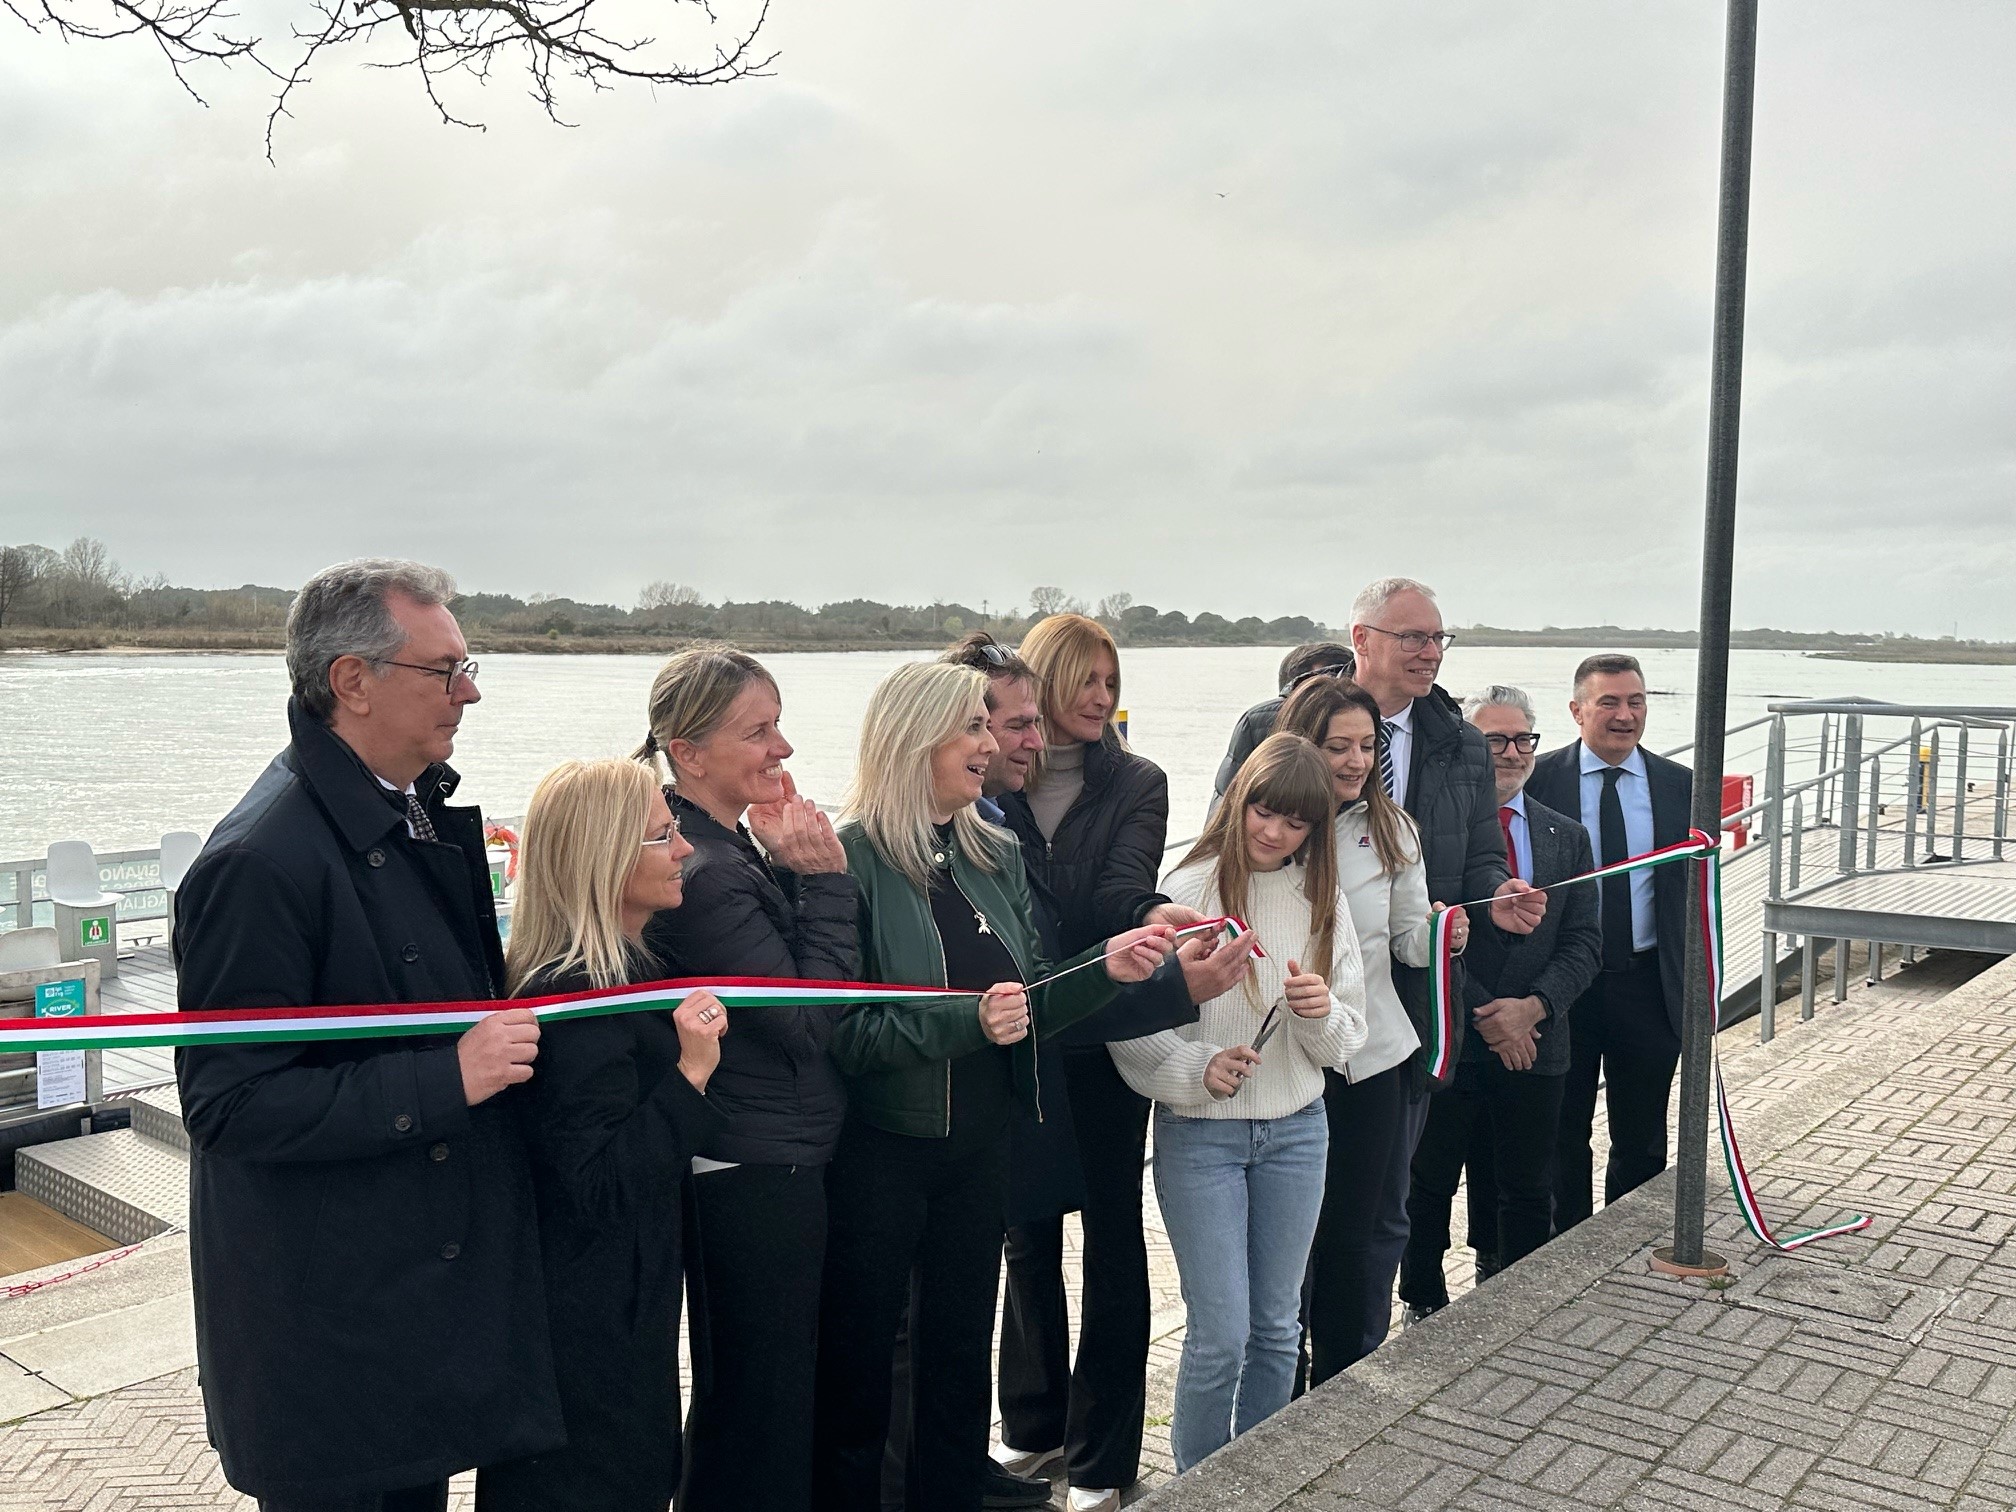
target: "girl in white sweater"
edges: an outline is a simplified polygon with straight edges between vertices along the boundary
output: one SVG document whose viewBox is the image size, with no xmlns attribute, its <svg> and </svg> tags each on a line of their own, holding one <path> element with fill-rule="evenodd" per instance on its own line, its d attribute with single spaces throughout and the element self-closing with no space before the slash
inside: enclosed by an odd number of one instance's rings
<svg viewBox="0 0 2016 1512">
<path fill-rule="evenodd" d="M 1296 736 L 1275 735 L 1255 749 L 1189 855 L 1162 885 L 1173 902 L 1246 920 L 1261 949 L 1244 983 L 1202 1005 L 1196 1025 L 1109 1045 L 1115 1064 L 1132 1089 L 1155 1102 L 1154 1181 L 1181 1278 L 1189 1318 L 1178 1376 L 1172 1437 L 1179 1472 L 1286 1405 L 1291 1396 L 1300 1335 L 1299 1294 L 1322 1200 L 1328 1132 L 1322 1097 L 1325 1068 L 1342 1068 L 1367 1039 L 1358 939 L 1338 889 L 1330 771 L 1316 747 Z"/>
</svg>

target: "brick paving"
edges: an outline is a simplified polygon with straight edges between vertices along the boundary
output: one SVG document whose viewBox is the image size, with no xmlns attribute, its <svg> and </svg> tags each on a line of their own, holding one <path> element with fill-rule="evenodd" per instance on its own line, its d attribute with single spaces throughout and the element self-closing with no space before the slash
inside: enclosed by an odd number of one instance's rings
<svg viewBox="0 0 2016 1512">
<path fill-rule="evenodd" d="M 1664 1180 L 1503 1275 L 1473 1298 L 1469 1251 L 1453 1250 L 1447 1268 L 1456 1305 L 1173 1484 L 1167 1427 L 1184 1318 L 1174 1266 L 1152 1198 L 1148 1204 L 1154 1322 L 1143 1494 L 1154 1508 L 1592 1508 L 2004 1508 L 2016 1503 L 2016 1266 L 2001 1248 L 2016 1219 L 2016 963 L 1948 998 L 1983 962 L 1938 954 L 1869 988 L 1759 1048 L 1750 1024 L 1722 1036 L 1731 1094 L 1770 1216 L 1783 1224 L 1821 1221 L 1850 1205 L 1878 1215 L 1877 1229 L 1796 1258 L 1771 1256 L 1743 1236 L 1725 1192 L 1715 1194 L 1709 1238 L 1736 1262 L 1737 1281 L 1722 1292 L 1645 1276 L 1643 1251 L 1666 1236 L 1671 1188 Z M 0 1512 L 127 1512 L 127 1508 L 250 1508 L 224 1485 L 204 1436 L 193 1371 L 185 1369 L 0 1427 Z"/>
<path fill-rule="evenodd" d="M 1745 1149 L 1767 1215 L 1784 1233 L 1859 1209 L 1875 1216 L 1874 1228 L 1786 1256 L 1750 1239 L 1725 1188 L 1711 1191 L 1707 1242 L 1732 1262 L 1727 1283 L 1677 1282 L 1648 1274 L 1647 1254 L 1670 1230 L 1671 1176 L 1599 1215 L 1147 1499 L 1143 1511 L 1341 1512 L 1341 1508 L 1592 1509 L 1790 1508 L 1834 1512 L 2007 1508 L 2016 1502 L 2016 1259 L 2007 1249 L 2016 1208 L 2016 960 L 1940 996 L 1976 962 L 1938 956 L 1765 1045 L 1723 1047 Z"/>
</svg>

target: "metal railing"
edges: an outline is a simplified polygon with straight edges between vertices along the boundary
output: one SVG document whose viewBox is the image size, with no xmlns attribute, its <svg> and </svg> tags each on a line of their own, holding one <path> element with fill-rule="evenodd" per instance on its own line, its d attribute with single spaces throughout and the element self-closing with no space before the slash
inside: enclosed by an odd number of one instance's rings
<svg viewBox="0 0 2016 1512">
<path fill-rule="evenodd" d="M 2009 841 L 2012 758 L 2016 752 L 2016 707 L 1901 705 L 1856 698 L 1773 703 L 1764 797 L 1740 818 L 1756 814 L 1770 865 L 1766 904 L 1799 899 L 1846 877 L 2003 860 Z M 1773 1038 L 1781 972 L 1795 957 L 1780 957 L 1780 934 L 1765 928 L 1760 959 L 1760 1038 Z M 1821 940 L 1787 935 L 1799 966 L 1802 1020 L 1813 1017 Z M 1800 781 L 1787 780 L 1786 753 L 1798 746 L 1794 731 L 1807 720 L 1819 723 L 1819 771 Z M 1806 869 L 1806 834 L 1825 827 L 1839 833 L 1831 865 Z M 1834 1001 L 1846 1001 L 1851 939 L 1834 939 Z M 1867 941 L 1867 982 L 1882 979 L 1884 943 Z M 1909 721 L 1906 732 L 1885 738 L 1870 721 Z M 1970 834 L 1970 808 L 1978 828 Z M 1986 829 L 1978 827 L 1984 805 Z"/>
</svg>

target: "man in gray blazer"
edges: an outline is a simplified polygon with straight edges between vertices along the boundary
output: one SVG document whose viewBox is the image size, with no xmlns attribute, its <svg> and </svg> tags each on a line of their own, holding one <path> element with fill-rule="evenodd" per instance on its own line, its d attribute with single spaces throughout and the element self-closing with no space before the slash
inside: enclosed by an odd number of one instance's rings
<svg viewBox="0 0 2016 1512">
<path fill-rule="evenodd" d="M 1410 1233 L 1398 1288 L 1412 1322 L 1447 1304 L 1442 1262 L 1450 1243 L 1450 1208 L 1467 1157 L 1473 1157 L 1471 1236 L 1478 1253 L 1480 1280 L 1538 1248 L 1551 1235 L 1552 1166 L 1565 1078 L 1570 1062 L 1569 1008 L 1598 975 L 1602 940 L 1595 888 L 1581 885 L 1556 893 L 1541 925 L 1528 935 L 1507 934 L 1477 917 L 1461 978 L 1469 1023 L 1454 1082 L 1433 1094 L 1424 1133 L 1413 1159 L 1408 1207 Z M 1593 869 L 1591 841 L 1582 824 L 1537 802 L 1522 790 L 1533 769 L 1538 741 L 1530 698 L 1517 687 L 1494 685 L 1466 700 L 1463 715 L 1482 733 L 1492 758 L 1498 814 L 1514 876 L 1541 888 Z M 1475 1179 L 1479 1166 L 1495 1174 L 1491 1183 Z"/>
</svg>

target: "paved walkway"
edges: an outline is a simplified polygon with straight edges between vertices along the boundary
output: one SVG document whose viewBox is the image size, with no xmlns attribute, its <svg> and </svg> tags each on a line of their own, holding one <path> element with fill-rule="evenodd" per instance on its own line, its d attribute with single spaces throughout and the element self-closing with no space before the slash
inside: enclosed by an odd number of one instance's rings
<svg viewBox="0 0 2016 1512">
<path fill-rule="evenodd" d="M 1733 1278 L 1720 1286 L 1651 1277 L 1646 1254 L 1670 1233 L 1670 1173 L 1465 1298 L 1144 1502 L 1154 1512 L 1340 1512 L 1346 1508 L 1696 1509 L 1706 1507 L 1887 1512 L 1933 1507 L 1982 1512 L 2016 1505 L 2016 1258 L 2006 1245 L 2016 1219 L 2016 966 L 2010 960 L 1939 1000 L 1916 999 L 1910 974 L 1776 1040 L 1727 1055 L 1740 1132 L 1768 1216 L 1788 1230 L 1859 1209 L 1875 1215 L 1874 1228 L 1791 1255 L 1772 1254 L 1748 1237 L 1724 1188 L 1711 1201 L 1708 1244 L 1732 1260 Z"/>
<path fill-rule="evenodd" d="M 1642 1250 L 1666 1236 L 1671 1188 L 1662 1180 L 1404 1337 L 1177 1484 L 1169 1484 L 1168 1419 L 1184 1318 L 1174 1268 L 1152 1199 L 1148 1204 L 1155 1319 L 1143 1492 L 1155 1508 L 1529 1507 L 1702 1506 L 1707 1498 L 1741 1507 L 2009 1506 L 2016 1494 L 2016 1442 L 2002 1426 L 2016 1395 L 2016 1269 L 1995 1270 L 1993 1248 L 2016 1219 L 2016 1170 L 2005 1139 L 2016 1110 L 2016 962 L 1945 998 L 1979 963 L 1939 955 L 1797 1025 L 1760 1050 L 1751 1024 L 1723 1036 L 1732 1093 L 1770 1215 L 1786 1223 L 1856 1206 L 1881 1212 L 1876 1238 L 1831 1241 L 1820 1255 L 1782 1261 L 1733 1236 L 1731 1204 L 1719 1195 L 1712 1230 L 1742 1274 L 1720 1294 L 1643 1278 Z M 122 1512 L 136 1508 L 250 1508 L 224 1485 L 204 1438 L 188 1319 L 186 1241 L 172 1235 L 94 1273 L 0 1305 L 0 1424 L 0 1487 L 0 1512 Z M 1860 1487 L 1883 1475 L 1938 1489 L 1854 1500 L 1827 1477 Z M 1452 1295 L 1470 1291 L 1469 1254 L 1450 1256 Z M 1980 1447 L 1998 1432 L 2007 1440 L 1995 1462 Z"/>
</svg>

